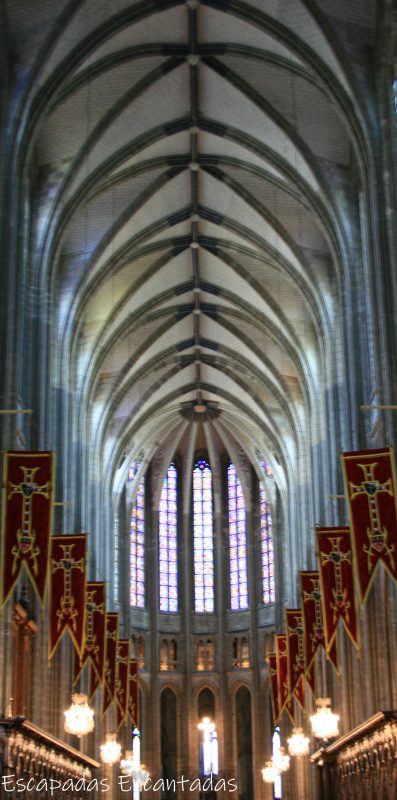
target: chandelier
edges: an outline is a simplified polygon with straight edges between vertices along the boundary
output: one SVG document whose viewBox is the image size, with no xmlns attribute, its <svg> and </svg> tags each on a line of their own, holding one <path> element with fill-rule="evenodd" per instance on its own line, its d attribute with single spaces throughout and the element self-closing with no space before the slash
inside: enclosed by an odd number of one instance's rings
<svg viewBox="0 0 397 800">
<path fill-rule="evenodd" d="M 72 704 L 64 713 L 65 718 L 64 727 L 65 732 L 81 737 L 93 731 L 95 726 L 94 723 L 94 711 L 89 707 L 88 702 L 87 695 L 76 693 L 72 695 Z"/>
<path fill-rule="evenodd" d="M 125 758 L 121 760 L 120 765 L 121 770 L 123 774 L 131 776 L 134 782 L 137 781 L 140 785 L 144 785 L 149 777 L 149 772 L 145 769 L 145 765 L 137 763 L 133 755 L 132 751 L 126 751 Z"/>
<path fill-rule="evenodd" d="M 289 769 L 290 763 L 290 757 L 285 752 L 283 746 L 274 753 L 274 754 L 271 760 L 267 761 L 264 768 L 261 770 L 263 779 L 267 783 L 273 783 L 280 777 L 281 773 L 285 772 Z"/>
<path fill-rule="evenodd" d="M 209 717 L 203 717 L 202 722 L 198 723 L 197 728 L 201 731 L 203 731 L 203 735 L 205 736 L 208 734 L 212 733 L 215 729 L 215 723 L 212 722 Z"/>
<path fill-rule="evenodd" d="M 115 764 L 116 762 L 120 760 L 121 752 L 121 748 L 120 744 L 116 740 L 116 733 L 107 734 L 105 743 L 100 746 L 101 759 L 104 764 L 111 765 Z"/>
<path fill-rule="evenodd" d="M 266 761 L 265 767 L 261 771 L 264 782 L 269 783 L 274 783 L 279 774 L 272 760 Z"/>
<path fill-rule="evenodd" d="M 299 757 L 305 755 L 309 752 L 309 738 L 305 736 L 302 728 L 298 727 L 294 727 L 292 731 L 291 737 L 287 738 L 288 744 L 288 749 L 291 756 L 295 757 Z"/>
<path fill-rule="evenodd" d="M 290 757 L 285 752 L 283 746 L 278 750 L 277 750 L 273 756 L 273 764 L 275 769 L 278 773 L 282 773 L 288 770 L 290 765 Z"/>
<path fill-rule="evenodd" d="M 317 706 L 317 710 L 315 714 L 310 717 L 310 721 L 314 737 L 324 741 L 335 738 L 339 735 L 339 728 L 338 724 L 339 720 L 339 715 L 332 713 L 331 708 L 331 702 L 330 698 L 318 698 L 316 702 Z"/>
</svg>

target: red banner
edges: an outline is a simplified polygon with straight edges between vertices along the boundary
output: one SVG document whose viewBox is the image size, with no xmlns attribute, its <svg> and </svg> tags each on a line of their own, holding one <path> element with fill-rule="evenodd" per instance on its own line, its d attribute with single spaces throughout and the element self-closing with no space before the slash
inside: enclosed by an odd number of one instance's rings
<svg viewBox="0 0 397 800">
<path fill-rule="evenodd" d="M 304 711 L 304 681 L 305 669 L 304 646 L 304 633 L 302 615 L 301 609 L 286 609 L 286 619 L 288 666 L 288 686 L 291 697 L 295 697 Z"/>
<path fill-rule="evenodd" d="M 1 580 L 1 590 L 0 607 L 5 603 L 16 584 L 22 569 L 26 572 L 40 603 L 44 603 L 48 565 L 50 530 L 52 521 L 54 468 L 55 454 L 51 452 L 39 452 L 9 451 L 4 454 L 3 474 Z"/>
<path fill-rule="evenodd" d="M 315 667 L 314 663 L 312 663 L 305 673 L 305 678 L 314 696 L 317 694 L 316 689 L 315 671 Z"/>
<path fill-rule="evenodd" d="M 96 690 L 100 684 L 97 673 L 96 672 L 92 666 L 91 664 L 90 666 L 89 677 L 89 701 L 91 702 L 96 691 Z"/>
<path fill-rule="evenodd" d="M 293 723 L 295 723 L 293 703 L 289 695 L 288 680 L 288 659 L 286 635 L 277 634 L 275 637 L 276 647 L 276 659 L 278 682 L 279 712 L 280 716 L 284 709 L 288 712 L 290 718 Z"/>
<path fill-rule="evenodd" d="M 117 651 L 118 635 L 119 617 L 118 613 L 106 613 L 106 630 L 105 653 L 105 667 L 104 678 L 103 695 L 102 716 L 109 706 L 115 698 L 116 688 L 116 665 Z"/>
<path fill-rule="evenodd" d="M 130 660 L 129 665 L 129 681 L 128 704 L 128 712 L 132 727 L 139 727 L 138 698 L 138 662 L 135 660 Z"/>
<path fill-rule="evenodd" d="M 364 605 L 379 563 L 384 566 L 393 579 L 397 583 L 397 516 L 394 456 L 392 448 L 383 449 L 341 453 L 341 457 L 346 495 L 348 503 L 354 550 L 356 570 L 362 605 Z"/>
<path fill-rule="evenodd" d="M 323 647 L 326 653 L 326 648 L 322 606 L 322 595 L 321 590 L 320 575 L 318 571 L 301 571 L 300 576 L 301 594 L 303 618 L 304 638 L 304 649 L 306 678 L 314 693 L 315 693 L 314 677 L 314 670 L 313 668 L 315 656 L 319 647 Z M 334 667 L 338 674 L 337 642 L 335 638 L 327 655 Z"/>
<path fill-rule="evenodd" d="M 83 534 L 76 535 L 61 535 L 51 537 L 50 584 L 49 641 L 49 659 L 51 659 L 64 633 L 68 630 L 73 641 L 76 651 L 79 655 L 82 653 L 84 641 L 85 617 L 86 562 L 87 554 L 87 537 Z"/>
<path fill-rule="evenodd" d="M 358 628 L 355 601 L 350 528 L 343 527 L 335 528 L 318 528 L 316 532 L 317 536 L 319 567 L 322 593 L 323 615 L 325 633 L 326 649 L 329 654 L 336 635 L 336 630 L 340 618 L 348 634 L 358 649 Z"/>
<path fill-rule="evenodd" d="M 118 640 L 117 657 L 117 669 L 116 692 L 115 696 L 116 704 L 116 717 L 117 721 L 116 725 L 117 731 L 127 715 L 128 703 L 129 677 L 129 656 L 130 640 Z"/>
<path fill-rule="evenodd" d="M 272 706 L 273 720 L 274 727 L 279 722 L 280 714 L 279 701 L 278 682 L 277 661 L 276 654 L 270 654 L 268 658 L 269 668 L 269 682 Z"/>
<path fill-rule="evenodd" d="M 100 683 L 103 683 L 105 651 L 105 620 L 106 598 L 106 588 L 104 582 L 87 582 L 86 586 L 85 601 L 85 636 L 83 652 L 80 658 L 76 652 L 75 655 L 74 684 L 76 682 L 87 661 L 89 661 L 96 672 Z"/>
</svg>

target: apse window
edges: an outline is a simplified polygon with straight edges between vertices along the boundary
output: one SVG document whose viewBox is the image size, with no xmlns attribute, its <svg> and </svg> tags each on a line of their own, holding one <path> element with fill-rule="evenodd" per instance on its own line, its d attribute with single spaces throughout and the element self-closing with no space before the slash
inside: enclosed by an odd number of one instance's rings
<svg viewBox="0 0 397 800">
<path fill-rule="evenodd" d="M 240 481 L 234 464 L 230 464 L 228 470 L 228 505 L 229 527 L 229 551 L 230 573 L 230 596 L 231 610 L 248 610 L 248 590 L 247 557 L 246 515 L 244 498 Z"/>
<path fill-rule="evenodd" d="M 261 484 L 259 488 L 260 500 L 260 528 L 261 550 L 262 593 L 262 600 L 265 605 L 274 603 L 275 599 L 274 568 L 274 554 L 273 543 L 272 520 L 269 505 L 266 498 L 266 492 Z"/>
<path fill-rule="evenodd" d="M 138 486 L 137 492 L 131 515 L 130 530 L 130 605 L 134 607 L 144 608 L 145 594 L 144 545 L 145 508 L 144 487 L 144 479 L 142 479 Z"/>
<path fill-rule="evenodd" d="M 249 644 L 247 636 L 243 636 L 239 637 L 234 637 L 232 645 L 233 653 L 233 668 L 240 669 L 246 669 L 250 668 Z"/>
<path fill-rule="evenodd" d="M 163 639 L 160 646 L 160 671 L 171 671 L 177 669 L 177 642 L 173 639 L 169 640 L 167 639 Z"/>
<path fill-rule="evenodd" d="M 207 461 L 201 459 L 196 462 L 193 472 L 193 533 L 194 555 L 194 585 L 195 611 L 201 613 L 214 613 L 214 560 L 213 527 L 212 473 Z"/>
<path fill-rule="evenodd" d="M 145 664 L 145 640 L 143 636 L 131 635 L 131 658 L 137 660 L 139 668 L 144 668 Z"/>
<path fill-rule="evenodd" d="M 178 612 L 178 575 L 177 552 L 177 471 L 175 465 L 171 463 L 164 480 L 160 497 L 159 514 L 159 610 L 165 612 Z"/>
<path fill-rule="evenodd" d="M 203 640 L 200 639 L 197 644 L 197 662 L 196 669 L 199 671 L 210 671 L 214 670 L 215 666 L 214 653 L 214 643 L 211 639 Z"/>
</svg>

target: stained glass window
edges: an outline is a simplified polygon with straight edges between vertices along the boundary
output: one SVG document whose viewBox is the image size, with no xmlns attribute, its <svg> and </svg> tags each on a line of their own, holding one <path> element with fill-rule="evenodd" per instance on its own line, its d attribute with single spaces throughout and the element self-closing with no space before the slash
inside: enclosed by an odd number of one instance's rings
<svg viewBox="0 0 397 800">
<path fill-rule="evenodd" d="M 272 478 L 274 477 L 274 474 L 272 468 L 268 463 L 263 460 L 260 461 L 261 468 L 263 472 L 267 477 Z"/>
<path fill-rule="evenodd" d="M 130 534 L 130 605 L 141 608 L 145 607 L 144 606 L 145 576 L 144 567 L 144 528 L 145 524 L 144 493 L 144 478 L 139 483 L 136 496 L 131 515 Z"/>
<path fill-rule="evenodd" d="M 197 646 L 197 667 L 196 667 L 198 671 L 210 671 L 214 670 L 215 665 L 214 658 L 214 643 L 211 639 L 203 640 L 199 639 Z"/>
<path fill-rule="evenodd" d="M 262 591 L 263 604 L 273 603 L 275 599 L 274 572 L 274 557 L 272 527 L 272 519 L 264 488 L 260 484 L 260 526 L 261 548 Z"/>
<path fill-rule="evenodd" d="M 208 463 L 200 458 L 193 469 L 193 523 L 194 545 L 194 577 L 195 611 L 203 613 L 214 613 L 214 567 L 213 534 L 212 487 L 212 474 Z"/>
<path fill-rule="evenodd" d="M 178 577 L 177 554 L 177 471 L 175 465 L 171 464 L 164 480 L 160 499 L 159 516 L 159 611 L 178 612 Z"/>
<path fill-rule="evenodd" d="M 128 471 L 128 480 L 129 482 L 133 480 L 137 473 L 141 463 L 140 461 L 132 461 L 130 465 Z"/>
<path fill-rule="evenodd" d="M 243 610 L 248 608 L 247 548 L 245 504 L 240 481 L 238 477 L 236 467 L 230 463 L 228 470 L 228 498 L 229 532 L 230 575 L 231 610 Z"/>
</svg>

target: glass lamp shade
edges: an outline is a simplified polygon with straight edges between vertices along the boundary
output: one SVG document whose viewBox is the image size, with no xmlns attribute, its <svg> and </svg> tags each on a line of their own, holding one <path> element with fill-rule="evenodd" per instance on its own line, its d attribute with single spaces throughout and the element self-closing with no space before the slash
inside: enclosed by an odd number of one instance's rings
<svg viewBox="0 0 397 800">
<path fill-rule="evenodd" d="M 100 750 L 101 755 L 101 759 L 104 764 L 112 765 L 119 761 L 121 756 L 121 748 L 120 744 L 116 740 L 116 734 L 112 733 L 111 734 L 107 734 L 105 743 L 101 745 Z"/>
<path fill-rule="evenodd" d="M 132 751 L 126 751 L 125 758 L 120 761 L 120 766 L 122 773 L 127 775 L 131 775 L 133 770 L 134 770 L 135 764 Z"/>
<path fill-rule="evenodd" d="M 305 736 L 302 728 L 296 727 L 292 731 L 291 737 L 287 739 L 288 743 L 288 749 L 291 756 L 295 757 L 299 757 L 305 755 L 309 752 L 309 738 Z"/>
<path fill-rule="evenodd" d="M 274 765 L 272 760 L 266 762 L 265 767 L 261 770 L 263 779 L 267 783 L 274 783 L 276 778 L 279 774 Z"/>
<path fill-rule="evenodd" d="M 72 695 L 72 703 L 69 709 L 64 712 L 65 717 L 64 728 L 65 732 L 81 737 L 93 731 L 95 726 L 94 721 L 94 711 L 89 706 L 87 696 L 83 694 L 76 693 Z"/>
<path fill-rule="evenodd" d="M 310 718 L 313 734 L 316 738 L 325 741 L 329 739 L 336 738 L 339 734 L 339 715 L 333 713 L 330 707 L 330 698 L 320 698 L 317 702 L 317 709 L 316 714 L 312 715 Z"/>
<path fill-rule="evenodd" d="M 138 781 L 141 785 L 145 784 L 149 777 L 149 773 L 146 769 L 144 764 L 137 764 L 134 759 L 132 751 L 126 751 L 125 758 L 121 760 L 120 764 L 121 772 L 132 777 L 133 781 Z"/>
<path fill-rule="evenodd" d="M 132 776 L 133 780 L 138 782 L 141 786 L 145 784 L 149 778 L 149 772 L 145 769 L 145 765 L 141 764 L 138 769 L 132 772 Z"/>
<path fill-rule="evenodd" d="M 285 753 L 284 748 L 280 748 L 273 756 L 273 763 L 275 770 L 279 773 L 285 772 L 289 769 L 290 763 L 290 757 Z"/>
<path fill-rule="evenodd" d="M 214 731 L 215 729 L 215 724 L 211 721 L 209 717 L 204 717 L 200 723 L 198 724 L 197 728 L 205 733 L 203 734 L 208 734 Z"/>
</svg>

